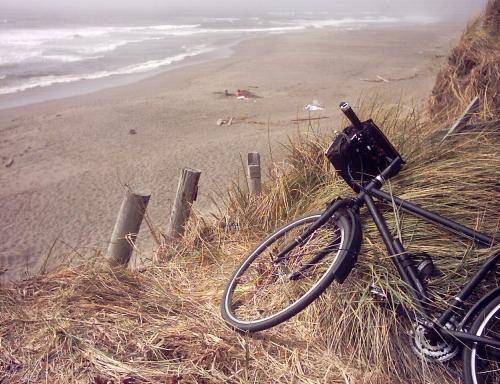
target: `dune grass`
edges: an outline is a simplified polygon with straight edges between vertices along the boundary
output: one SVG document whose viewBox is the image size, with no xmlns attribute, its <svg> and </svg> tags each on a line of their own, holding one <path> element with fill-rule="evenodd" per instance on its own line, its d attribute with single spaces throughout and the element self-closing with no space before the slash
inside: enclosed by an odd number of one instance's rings
<svg viewBox="0 0 500 384">
<path fill-rule="evenodd" d="M 496 0 L 489 0 L 482 15 L 470 22 L 462 36 L 460 43 L 452 49 L 447 62 L 443 67 L 438 75 L 431 97 L 431 112 L 439 119 L 447 115 L 455 115 L 464 109 L 476 95 L 482 100 L 482 116 L 491 119 L 497 118 L 500 111 L 500 96 L 498 92 L 500 85 L 500 2 Z"/>
</svg>

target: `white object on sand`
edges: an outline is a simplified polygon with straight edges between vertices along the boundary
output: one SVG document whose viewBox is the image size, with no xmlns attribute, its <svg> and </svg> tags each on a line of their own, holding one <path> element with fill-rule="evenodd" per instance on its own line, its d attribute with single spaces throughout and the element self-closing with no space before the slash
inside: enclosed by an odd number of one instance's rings
<svg viewBox="0 0 500 384">
<path fill-rule="evenodd" d="M 311 104 L 307 105 L 304 109 L 313 110 L 325 110 L 325 108 L 315 105 L 312 105 Z"/>
</svg>

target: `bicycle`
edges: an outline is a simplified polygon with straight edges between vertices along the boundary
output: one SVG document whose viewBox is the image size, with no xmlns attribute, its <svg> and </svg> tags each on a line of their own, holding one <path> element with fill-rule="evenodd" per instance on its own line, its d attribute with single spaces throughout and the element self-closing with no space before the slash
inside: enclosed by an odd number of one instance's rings
<svg viewBox="0 0 500 384">
<path fill-rule="evenodd" d="M 402 308 L 396 303 L 396 310 L 408 317 L 416 324 L 413 331 L 413 349 L 422 358 L 432 361 L 446 361 L 456 356 L 462 346 L 463 375 L 465 383 L 500 383 L 500 287 L 496 287 L 479 299 L 467 310 L 464 303 L 490 272 L 494 270 L 500 258 L 500 252 L 494 253 L 474 274 L 442 313 L 435 315 L 428 309 L 431 298 L 426 288 L 426 280 L 434 269 L 432 260 L 427 254 L 418 265 L 411 253 L 406 251 L 398 237 L 393 235 L 375 201 L 390 204 L 487 247 L 498 245 L 500 241 L 381 190 L 385 182 L 399 173 L 404 161 L 395 148 L 371 119 L 361 122 L 348 103 L 341 103 L 340 108 L 352 124 L 344 129 L 327 150 L 326 155 L 339 174 L 357 194 L 355 197 L 334 199 L 323 212 L 314 212 L 298 218 L 283 226 L 263 240 L 242 262 L 232 275 L 224 292 L 221 307 L 222 317 L 229 326 L 241 332 L 258 332 L 275 326 L 291 318 L 317 299 L 334 280 L 342 284 L 355 266 L 363 237 L 363 230 L 359 216 L 360 209 L 365 206 L 374 222 L 400 277 L 408 288 L 415 309 Z M 389 301 L 377 287 L 372 287 L 372 293 L 386 305 Z"/>
</svg>

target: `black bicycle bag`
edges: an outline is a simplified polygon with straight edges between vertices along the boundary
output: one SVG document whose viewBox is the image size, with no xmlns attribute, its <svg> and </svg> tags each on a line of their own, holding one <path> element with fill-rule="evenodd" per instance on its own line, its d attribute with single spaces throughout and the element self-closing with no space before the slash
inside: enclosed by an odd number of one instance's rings
<svg viewBox="0 0 500 384">
<path fill-rule="evenodd" d="M 357 192 L 372 179 L 383 171 L 396 158 L 401 157 L 397 151 L 380 129 L 371 119 L 362 123 L 362 129 L 352 125 L 345 128 L 341 134 L 337 136 L 326 152 L 327 157 L 338 173 L 347 183 L 352 188 Z M 394 168 L 388 178 L 395 176 L 399 173 L 401 166 Z"/>
</svg>

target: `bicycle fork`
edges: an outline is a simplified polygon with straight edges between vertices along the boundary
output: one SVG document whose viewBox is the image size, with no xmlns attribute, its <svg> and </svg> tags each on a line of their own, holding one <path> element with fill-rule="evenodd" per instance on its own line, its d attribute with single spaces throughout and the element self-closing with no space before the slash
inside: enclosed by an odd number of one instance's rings
<svg viewBox="0 0 500 384">
<path fill-rule="evenodd" d="M 294 249 L 295 247 L 303 245 L 307 240 L 313 233 L 327 222 L 339 209 L 346 207 L 351 203 L 351 199 L 337 199 L 331 202 L 329 206 L 316 222 L 315 222 L 306 230 L 301 234 L 294 239 L 290 244 L 283 248 L 283 250 L 278 253 L 273 261 L 274 264 L 279 264 L 282 260 L 286 259 L 286 255 Z M 305 264 L 311 264 L 320 260 L 315 258 Z"/>
</svg>

